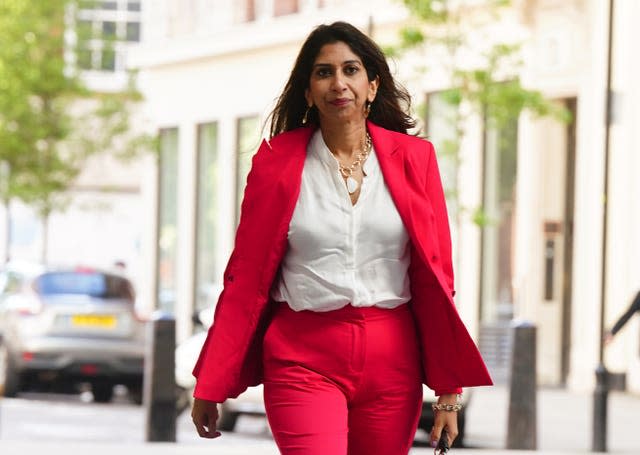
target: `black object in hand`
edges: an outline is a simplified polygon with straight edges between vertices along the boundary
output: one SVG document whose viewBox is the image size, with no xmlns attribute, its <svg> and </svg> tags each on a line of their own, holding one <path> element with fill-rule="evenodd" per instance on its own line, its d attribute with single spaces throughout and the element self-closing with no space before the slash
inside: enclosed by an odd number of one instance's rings
<svg viewBox="0 0 640 455">
<path fill-rule="evenodd" d="M 442 429 L 441 436 L 436 447 L 435 451 L 435 455 L 446 454 L 450 448 L 449 446 L 448 437 L 446 430 Z"/>
</svg>

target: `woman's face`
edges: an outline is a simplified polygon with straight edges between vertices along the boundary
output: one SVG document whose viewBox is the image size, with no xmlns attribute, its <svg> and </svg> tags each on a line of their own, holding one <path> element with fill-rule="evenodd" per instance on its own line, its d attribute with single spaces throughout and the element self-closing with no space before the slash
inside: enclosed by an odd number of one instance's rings
<svg viewBox="0 0 640 455">
<path fill-rule="evenodd" d="M 304 92 L 308 107 L 312 105 L 317 107 L 321 121 L 352 121 L 365 119 L 364 106 L 366 101 L 373 102 L 378 86 L 378 78 L 369 81 L 364 64 L 345 42 L 339 42 L 323 45 L 313 65 L 308 89 Z"/>
</svg>

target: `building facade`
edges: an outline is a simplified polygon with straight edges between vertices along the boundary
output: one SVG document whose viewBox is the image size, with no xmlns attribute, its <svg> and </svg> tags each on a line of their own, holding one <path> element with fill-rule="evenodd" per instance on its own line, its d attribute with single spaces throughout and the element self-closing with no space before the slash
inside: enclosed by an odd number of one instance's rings
<svg viewBox="0 0 640 455">
<path fill-rule="evenodd" d="M 610 326 L 640 287 L 640 266 L 634 260 L 640 252 L 640 185 L 634 177 L 640 169 L 638 124 L 640 91 L 634 85 L 640 66 L 630 55 L 640 35 L 633 22 L 640 18 L 640 5 L 630 0 L 616 2 L 612 54 L 613 113 L 609 139 L 608 184 L 605 192 L 605 92 L 607 78 L 608 4 L 599 0 L 519 0 L 505 11 L 500 19 L 473 33 L 478 43 L 493 39 L 522 43 L 523 64 L 518 75 L 524 86 L 539 91 L 572 114 L 568 124 L 547 117 L 537 118 L 527 112 L 498 129 L 490 128 L 473 110 L 466 116 L 457 159 L 439 155 L 445 186 L 457 194 L 449 203 L 454 242 L 458 308 L 499 380 L 505 380 L 505 358 L 508 354 L 508 328 L 514 320 L 527 319 L 538 326 L 538 373 L 539 383 L 591 389 L 599 356 L 601 299 L 604 303 L 604 326 Z M 395 44 L 400 28 L 413 20 L 399 2 L 387 0 L 246 0 L 154 0 L 152 8 L 142 8 L 142 44 L 132 53 L 129 65 L 140 70 L 140 86 L 146 97 L 145 111 L 153 120 L 161 148 L 156 174 L 144 183 L 153 193 L 144 218 L 155 220 L 144 237 L 145 293 L 155 297 L 157 308 L 175 313 L 178 323 L 178 340 L 190 335 L 192 311 L 213 306 L 219 292 L 222 272 L 232 247 L 246 175 L 261 137 L 267 135 L 266 118 L 285 82 L 302 41 L 314 26 L 338 20 L 350 21 L 383 45 Z M 411 92 L 416 106 L 424 105 L 423 131 L 441 151 L 455 133 L 446 120 L 449 108 L 441 95 L 452 83 L 444 69 L 450 62 L 428 48 L 391 61 L 392 70 Z M 605 361 L 612 371 L 625 374 L 627 389 L 640 393 L 639 324 L 635 319 L 605 350 Z M 606 280 L 604 300 L 600 298 L 603 249 L 603 194 L 607 194 Z M 469 1 L 467 6 L 482 7 L 481 2 Z"/>
</svg>

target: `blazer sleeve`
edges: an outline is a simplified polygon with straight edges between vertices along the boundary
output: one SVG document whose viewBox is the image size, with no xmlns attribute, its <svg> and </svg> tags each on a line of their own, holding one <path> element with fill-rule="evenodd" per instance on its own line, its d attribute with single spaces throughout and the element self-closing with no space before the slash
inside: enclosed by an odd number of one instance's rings
<svg viewBox="0 0 640 455">
<path fill-rule="evenodd" d="M 242 204 L 240 220 L 236 233 L 235 244 L 223 276 L 223 288 L 216 305 L 213 324 L 210 329 L 193 371 L 196 381 L 194 396 L 216 402 L 221 402 L 241 392 L 238 388 L 243 362 L 248 352 L 257 323 L 255 316 L 256 312 L 253 303 L 257 292 L 254 288 L 257 281 L 253 275 L 259 273 L 258 267 L 245 267 L 240 265 L 250 253 L 246 248 L 252 248 L 249 241 L 252 237 L 250 225 L 255 222 L 250 214 L 260 202 L 261 189 L 268 179 L 264 179 L 262 169 L 271 149 L 267 142 L 263 141 L 258 151 L 254 156 L 248 177 Z"/>
<path fill-rule="evenodd" d="M 452 251 L 450 230 L 445 197 L 435 150 L 431 142 L 427 142 L 427 172 L 425 186 L 426 192 L 434 212 L 440 260 L 447 283 L 452 292 L 451 298 L 455 295 L 454 284 L 454 276 L 452 262 Z M 461 387 L 448 387 L 446 388 L 436 387 L 434 391 L 436 396 L 447 394 L 461 394 L 463 390 Z"/>
</svg>

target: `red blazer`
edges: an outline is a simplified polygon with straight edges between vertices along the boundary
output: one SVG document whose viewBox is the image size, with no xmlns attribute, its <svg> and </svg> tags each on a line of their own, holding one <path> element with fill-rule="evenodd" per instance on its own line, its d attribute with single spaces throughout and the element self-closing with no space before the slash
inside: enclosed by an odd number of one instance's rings
<svg viewBox="0 0 640 455">
<path fill-rule="evenodd" d="M 197 379 L 194 397 L 217 402 L 236 397 L 248 387 L 261 383 L 261 343 L 273 307 L 269 294 L 287 246 L 288 228 L 299 194 L 307 144 L 314 130 L 310 126 L 286 132 L 262 143 L 253 160 L 245 191 L 235 245 L 224 274 L 224 287 L 217 304 L 214 320 L 193 372 Z M 444 196 L 434 150 L 432 143 L 416 137 L 387 130 L 368 122 L 368 127 L 386 184 L 411 239 L 411 263 L 409 269 L 412 299 L 410 303 L 417 324 L 422 353 L 424 383 L 439 394 L 455 392 L 461 387 L 493 384 L 480 355 L 458 314 L 453 301 L 454 294 L 450 234 Z"/>
</svg>

